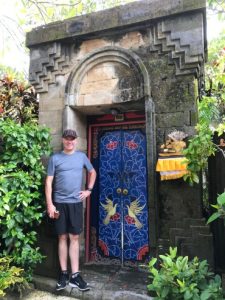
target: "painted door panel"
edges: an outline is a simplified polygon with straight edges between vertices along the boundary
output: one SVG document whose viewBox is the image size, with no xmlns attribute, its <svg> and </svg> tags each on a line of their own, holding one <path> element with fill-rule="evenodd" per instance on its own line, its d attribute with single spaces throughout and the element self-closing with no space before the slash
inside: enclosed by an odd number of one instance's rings
<svg viewBox="0 0 225 300">
<path fill-rule="evenodd" d="M 100 137 L 99 146 L 100 151 L 99 168 L 99 237 L 98 245 L 105 256 L 121 258 L 123 260 L 141 260 L 143 255 L 148 251 L 148 223 L 147 192 L 146 181 L 147 179 L 145 137 L 141 130 L 116 130 L 106 132 Z"/>
</svg>

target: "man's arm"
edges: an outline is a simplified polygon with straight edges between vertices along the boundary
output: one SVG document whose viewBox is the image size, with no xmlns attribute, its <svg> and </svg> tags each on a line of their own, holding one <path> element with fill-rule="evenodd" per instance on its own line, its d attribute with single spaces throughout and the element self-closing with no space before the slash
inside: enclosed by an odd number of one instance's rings
<svg viewBox="0 0 225 300">
<path fill-rule="evenodd" d="M 95 170 L 93 169 L 91 169 L 88 174 L 89 174 L 88 185 L 88 189 L 80 192 L 80 199 L 83 200 L 89 196 L 90 196 L 92 189 L 93 189 L 96 178 L 97 175 Z"/>
<path fill-rule="evenodd" d="M 52 187 L 54 176 L 48 176 L 46 177 L 45 186 L 45 190 L 46 202 L 47 212 L 50 218 L 54 218 L 54 213 L 56 209 L 54 205 L 53 206 L 52 195 Z"/>
<path fill-rule="evenodd" d="M 88 189 L 92 190 L 94 186 L 96 178 L 97 175 L 95 170 L 93 168 L 90 172 L 89 170 L 89 176 Z"/>
</svg>

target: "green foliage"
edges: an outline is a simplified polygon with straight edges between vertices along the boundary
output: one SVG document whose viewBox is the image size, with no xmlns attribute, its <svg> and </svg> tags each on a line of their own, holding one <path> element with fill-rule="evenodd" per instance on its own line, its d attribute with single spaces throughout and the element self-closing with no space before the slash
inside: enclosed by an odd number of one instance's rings
<svg viewBox="0 0 225 300">
<path fill-rule="evenodd" d="M 22 124 L 26 122 L 37 122 L 38 110 L 38 103 L 35 92 L 33 87 L 31 87 L 28 83 L 24 82 L 19 82 L 14 79 L 12 75 L 6 75 L 0 77 L 0 117 L 3 119 L 8 118 L 8 117 Z"/>
<path fill-rule="evenodd" d="M 196 135 L 189 140 L 189 146 L 183 152 L 188 162 L 187 169 L 189 172 L 184 176 L 184 180 L 188 180 L 190 184 L 197 183 L 199 182 L 199 177 L 198 175 L 201 170 L 207 167 L 208 161 L 208 157 L 215 154 L 217 149 L 213 142 L 213 137 L 214 129 L 212 124 L 218 124 L 220 117 L 219 113 L 218 108 L 217 98 L 211 97 L 203 97 L 202 101 L 199 104 L 199 122 L 196 127 Z"/>
<path fill-rule="evenodd" d="M 219 275 L 214 276 L 209 270 L 208 264 L 206 260 L 200 261 L 196 256 L 193 260 L 189 261 L 187 256 L 177 256 L 177 248 L 171 248 L 170 246 L 169 254 L 164 255 L 160 255 L 160 266 L 158 270 L 155 266 L 158 260 L 153 257 L 149 263 L 150 278 L 152 279 L 152 283 L 148 285 L 148 290 L 157 296 L 153 299 L 160 300 L 200 300 L 220 300 L 224 299 L 223 297 L 221 285 L 221 279 Z"/>
<path fill-rule="evenodd" d="M 44 207 L 43 194 L 43 181 L 44 167 L 41 160 L 41 157 L 50 153 L 50 148 L 49 133 L 47 129 L 39 127 L 35 123 L 19 124 L 10 119 L 0 120 L 0 136 L 1 140 L 0 157 L 1 164 L 0 169 L 0 229 L 2 233 L 0 250 L 3 254 L 12 256 L 15 263 L 24 268 L 27 278 L 31 279 L 33 269 L 37 262 L 40 262 L 42 257 L 35 245 L 37 237 L 34 227 L 41 222 Z"/>
<path fill-rule="evenodd" d="M 13 78 L 16 78 L 22 82 L 24 81 L 24 75 L 16 70 L 17 69 L 12 68 L 8 66 L 2 65 L 0 63 L 0 77 L 1 79 L 7 74 Z"/>
<path fill-rule="evenodd" d="M 218 15 L 219 19 L 224 19 L 225 17 L 225 2 L 223 0 L 217 1 L 219 0 L 209 0 L 207 1 L 208 5 L 208 8 L 212 11 Z"/>
<path fill-rule="evenodd" d="M 225 90 L 225 40 L 224 35 L 225 37 L 225 31 L 221 32 L 221 37 L 214 39 L 210 45 L 209 50 L 208 62 L 206 65 L 205 71 L 206 75 L 206 86 L 205 91 L 207 96 L 213 96 L 217 97 L 219 102 L 218 103 L 222 108 L 222 113 L 224 113 Z"/>
<path fill-rule="evenodd" d="M 203 95 L 198 104 L 199 119 L 196 128 L 196 134 L 189 142 L 188 148 L 184 152 L 188 162 L 187 168 L 189 172 L 184 176 L 184 180 L 189 181 L 190 184 L 197 183 L 199 182 L 199 172 L 202 170 L 207 169 L 208 161 L 208 157 L 215 154 L 216 151 L 221 149 L 213 143 L 213 137 L 216 133 L 219 137 L 225 130 L 225 121 L 224 117 L 225 109 L 225 51 L 224 47 L 225 43 L 225 39 L 220 37 L 212 41 L 209 48 L 209 60 L 206 66 L 206 77 L 205 90 L 203 91 Z"/>
<path fill-rule="evenodd" d="M 7 257 L 1 257 L 0 260 L 0 298 L 4 296 L 5 295 L 5 291 L 9 288 L 16 285 L 23 285 L 27 283 L 23 277 L 23 269 L 16 267 L 11 265 L 12 260 L 10 257 L 6 256 Z"/>
<path fill-rule="evenodd" d="M 225 220 L 225 192 L 221 194 L 217 197 L 217 204 L 213 205 L 210 205 L 217 210 L 213 213 L 208 220 L 207 223 L 210 223 L 219 218 L 224 218 Z"/>
</svg>

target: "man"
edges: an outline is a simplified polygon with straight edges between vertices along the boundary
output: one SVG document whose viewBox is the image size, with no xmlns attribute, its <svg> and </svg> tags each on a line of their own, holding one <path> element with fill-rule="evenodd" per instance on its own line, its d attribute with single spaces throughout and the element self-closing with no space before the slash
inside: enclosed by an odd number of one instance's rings
<svg viewBox="0 0 225 300">
<path fill-rule="evenodd" d="M 63 151 L 52 155 L 49 161 L 45 187 L 46 202 L 47 208 L 47 212 L 50 218 L 54 219 L 56 233 L 58 236 L 58 249 L 59 261 L 61 269 L 61 273 L 56 286 L 57 291 L 65 289 L 68 281 L 70 286 L 75 287 L 82 291 L 85 291 L 89 289 L 88 285 L 82 278 L 79 272 L 79 236 L 83 229 L 83 201 L 91 194 L 96 178 L 96 173 L 92 165 L 86 155 L 80 151 L 76 151 L 77 135 L 75 131 L 70 129 L 68 129 L 63 132 L 62 140 L 63 144 Z M 88 187 L 86 190 L 81 190 L 83 174 L 83 168 L 86 168 L 89 174 Z M 69 281 L 69 279 L 69 274 L 67 268 L 68 253 L 70 260 L 72 275 Z"/>
</svg>

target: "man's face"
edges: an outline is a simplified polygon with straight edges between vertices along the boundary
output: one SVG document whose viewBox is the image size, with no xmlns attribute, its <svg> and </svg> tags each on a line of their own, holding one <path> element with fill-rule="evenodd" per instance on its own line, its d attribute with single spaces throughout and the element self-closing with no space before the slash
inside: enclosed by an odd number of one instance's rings
<svg viewBox="0 0 225 300">
<path fill-rule="evenodd" d="M 61 139 L 63 140 L 63 144 L 64 150 L 69 151 L 73 151 L 75 149 L 76 143 L 76 139 L 75 139 L 72 137 L 68 137 Z"/>
</svg>

